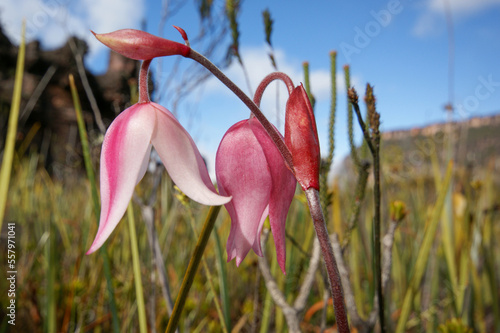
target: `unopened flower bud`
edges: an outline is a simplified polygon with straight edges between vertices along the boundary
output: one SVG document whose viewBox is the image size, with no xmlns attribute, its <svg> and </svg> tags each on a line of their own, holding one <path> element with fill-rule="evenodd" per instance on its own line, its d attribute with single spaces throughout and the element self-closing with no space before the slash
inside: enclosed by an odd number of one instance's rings
<svg viewBox="0 0 500 333">
<path fill-rule="evenodd" d="M 178 55 L 187 56 L 190 51 L 190 47 L 186 45 L 159 37 L 153 35 L 143 31 L 131 29 L 122 29 L 111 33 L 99 34 L 92 32 L 99 41 L 114 51 L 123 55 L 126 57 L 137 60 L 149 60 L 157 57 L 173 55 Z M 183 36 L 184 39 L 185 32 Z"/>
<path fill-rule="evenodd" d="M 399 223 L 400 222 L 405 218 L 408 213 L 408 211 L 404 202 L 397 200 L 393 202 L 392 202 L 390 206 L 390 210 L 391 220 L 392 220 Z"/>
<path fill-rule="evenodd" d="M 319 180 L 320 150 L 318 137 L 314 114 L 308 97 L 304 88 L 301 84 L 293 90 L 289 97 L 286 107 L 285 132 L 285 142 L 291 153 L 295 175 L 297 180 L 304 190 L 306 190 L 312 187 L 319 190 Z"/>
</svg>

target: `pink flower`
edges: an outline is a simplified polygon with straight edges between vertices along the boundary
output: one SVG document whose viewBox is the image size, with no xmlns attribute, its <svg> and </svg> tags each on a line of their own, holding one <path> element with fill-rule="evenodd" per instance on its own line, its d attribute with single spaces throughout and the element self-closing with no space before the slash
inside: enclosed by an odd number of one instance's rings
<svg viewBox="0 0 500 333">
<path fill-rule="evenodd" d="M 252 118 L 237 123 L 230 128 L 224 136 L 217 151 L 216 160 L 216 173 L 219 190 L 222 195 L 232 196 L 232 200 L 225 205 L 231 217 L 231 227 L 227 245 L 228 262 L 235 258 L 238 267 L 251 248 L 257 255 L 262 256 L 260 241 L 260 235 L 265 219 L 269 215 L 271 230 L 274 238 L 279 266 L 284 273 L 286 256 L 285 245 L 285 224 L 288 210 L 294 195 L 296 183 L 294 176 L 286 167 L 282 157 L 272 140 L 257 119 Z"/>
<path fill-rule="evenodd" d="M 305 90 L 301 84 L 294 89 L 290 95 L 286 106 L 285 129 L 285 143 L 291 152 L 295 175 L 297 180 L 304 191 L 312 187 L 319 191 L 319 179 L 320 151 L 319 142 L 314 114 L 309 99 Z"/>
<path fill-rule="evenodd" d="M 190 198 L 200 203 L 208 205 L 221 205 L 227 203 L 231 198 L 219 196 L 215 190 L 209 176 L 203 160 L 194 142 L 188 133 L 168 110 L 157 104 L 149 101 L 136 104 L 123 111 L 113 122 L 106 133 L 102 147 L 101 156 L 100 181 L 101 185 L 101 211 L 98 231 L 93 243 L 86 254 L 90 254 L 100 248 L 119 222 L 124 214 L 131 198 L 135 187 L 143 177 L 146 171 L 152 145 L 154 146 L 174 183 Z"/>
</svg>

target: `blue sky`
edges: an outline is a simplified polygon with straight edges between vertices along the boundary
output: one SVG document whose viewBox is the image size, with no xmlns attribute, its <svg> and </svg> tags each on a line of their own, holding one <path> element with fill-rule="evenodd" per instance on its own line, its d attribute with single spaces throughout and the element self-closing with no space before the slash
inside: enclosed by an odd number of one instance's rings
<svg viewBox="0 0 500 333">
<path fill-rule="evenodd" d="M 317 99 L 316 114 L 322 150 L 326 150 L 326 126 L 330 104 L 329 67 L 329 51 L 337 50 L 337 78 L 339 82 L 336 133 L 336 162 L 340 161 L 347 152 L 345 88 L 343 84 L 342 66 L 348 63 L 351 67 L 352 82 L 362 96 L 366 82 L 374 84 L 383 130 L 409 128 L 447 119 L 443 107 L 449 100 L 449 42 L 444 5 L 447 0 L 330 1 L 280 1 L 248 0 L 243 2 L 239 19 L 241 52 L 254 90 L 263 76 L 272 70 L 267 54 L 269 50 L 265 43 L 261 12 L 268 8 L 274 20 L 273 43 L 279 68 L 291 76 L 296 84 L 302 81 L 302 62 L 306 61 L 310 63 L 312 89 Z M 80 0 L 3 0 L 0 6 L 0 16 L 3 29 L 17 41 L 22 17 L 28 20 L 28 38 L 40 38 L 46 48 L 58 47 L 70 33 L 90 41 L 90 50 L 87 65 L 95 72 L 102 72 L 105 68 L 108 51 L 94 40 L 88 31 L 107 32 L 122 28 L 140 28 L 144 18 L 149 32 L 157 35 L 162 5 L 162 0 Z M 494 113 L 500 111 L 500 0 L 448 0 L 451 11 L 454 39 L 454 60 L 453 101 L 456 120 Z M 194 91 L 176 107 L 175 111 L 179 119 L 188 129 L 210 162 L 225 131 L 234 123 L 248 116 L 248 110 L 216 80 L 209 80 L 204 86 Z M 164 32 L 166 38 L 182 41 L 171 25 L 183 27 L 192 39 L 198 32 L 198 18 L 192 0 L 174 16 L 167 20 Z M 265 112 L 276 122 L 275 88 L 271 88 L 262 105 Z M 236 62 L 226 70 L 228 76 L 248 91 L 241 68 Z M 167 74 L 175 59 L 163 59 L 163 75 Z M 156 96 L 165 107 L 173 108 L 172 102 Z M 281 108 L 283 114 L 285 90 L 280 93 L 282 99 Z M 222 9 L 223 3 L 215 0 L 216 9 Z"/>
</svg>

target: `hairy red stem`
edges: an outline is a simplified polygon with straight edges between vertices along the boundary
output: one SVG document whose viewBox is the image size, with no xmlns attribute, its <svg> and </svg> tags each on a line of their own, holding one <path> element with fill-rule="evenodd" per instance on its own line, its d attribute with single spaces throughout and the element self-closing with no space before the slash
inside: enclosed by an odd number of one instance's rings
<svg viewBox="0 0 500 333">
<path fill-rule="evenodd" d="M 225 85 L 247 106 L 264 128 L 278 148 L 288 168 L 295 174 L 294 171 L 291 153 L 278 131 L 269 121 L 260 110 L 258 106 L 236 85 L 216 66 L 205 57 L 199 53 L 191 49 L 187 57 L 196 61 L 207 69 Z"/>
<path fill-rule="evenodd" d="M 257 88 L 254 96 L 253 100 L 256 105 L 260 107 L 261 98 L 265 90 L 269 84 L 275 80 L 280 80 L 284 82 L 287 88 L 289 95 L 291 94 L 295 87 L 292 81 L 288 75 L 282 72 L 273 72 L 265 77 L 261 82 Z"/>
<path fill-rule="evenodd" d="M 330 239 L 320 204 L 319 191 L 311 187 L 305 191 L 309 206 L 311 215 L 325 263 L 329 279 L 333 301 L 338 332 L 341 333 L 346 333 L 350 332 L 346 309 L 344 301 L 344 294 L 340 276 Z"/>
<path fill-rule="evenodd" d="M 147 60 L 144 60 L 141 64 L 141 66 L 139 74 L 139 98 L 138 103 L 146 103 L 150 102 L 149 94 L 148 89 L 148 76 L 149 66 L 151 62 L 151 59 Z"/>
</svg>

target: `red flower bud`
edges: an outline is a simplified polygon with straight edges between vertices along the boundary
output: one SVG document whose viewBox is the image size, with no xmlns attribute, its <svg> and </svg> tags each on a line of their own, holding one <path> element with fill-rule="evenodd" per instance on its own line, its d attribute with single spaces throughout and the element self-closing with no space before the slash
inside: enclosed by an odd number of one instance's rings
<svg viewBox="0 0 500 333">
<path fill-rule="evenodd" d="M 176 42 L 159 37 L 153 35 L 143 31 L 131 29 L 124 29 L 113 32 L 104 34 L 97 34 L 92 32 L 99 41 L 110 48 L 114 51 L 123 55 L 126 57 L 137 60 L 147 60 L 162 56 L 177 55 L 187 56 L 190 50 L 189 46 Z"/>
<path fill-rule="evenodd" d="M 319 190 L 319 179 L 320 151 L 319 142 L 314 114 L 309 99 L 305 90 L 301 84 L 293 90 L 289 97 L 286 107 L 285 130 L 285 142 L 291 153 L 295 175 L 297 180 L 304 190 L 306 190 L 312 187 Z"/>
</svg>

